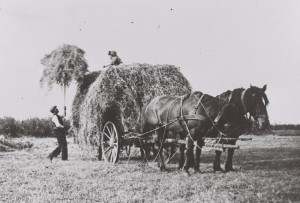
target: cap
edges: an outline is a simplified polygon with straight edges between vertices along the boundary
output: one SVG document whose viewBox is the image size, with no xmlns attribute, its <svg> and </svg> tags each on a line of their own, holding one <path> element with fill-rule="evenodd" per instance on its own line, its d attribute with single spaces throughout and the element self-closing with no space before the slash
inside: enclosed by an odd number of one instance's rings
<svg viewBox="0 0 300 203">
<path fill-rule="evenodd" d="M 108 55 L 115 56 L 116 56 L 117 52 L 115 51 L 110 51 L 109 50 Z"/>
<path fill-rule="evenodd" d="M 54 106 L 50 108 L 50 112 L 53 113 L 54 113 L 55 109 L 57 109 L 57 106 Z"/>
</svg>

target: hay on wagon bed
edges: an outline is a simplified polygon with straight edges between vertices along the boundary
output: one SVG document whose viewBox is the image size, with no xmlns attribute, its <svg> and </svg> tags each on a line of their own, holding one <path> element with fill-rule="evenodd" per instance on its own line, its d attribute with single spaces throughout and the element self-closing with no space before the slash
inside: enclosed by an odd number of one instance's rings
<svg viewBox="0 0 300 203">
<path fill-rule="evenodd" d="M 143 107 L 155 97 L 161 95 L 184 95 L 191 91 L 191 86 L 187 79 L 183 76 L 178 67 L 170 65 L 133 64 L 129 65 L 112 66 L 100 74 L 94 82 L 89 87 L 85 95 L 80 93 L 79 88 L 73 103 L 73 113 L 78 115 L 73 117 L 73 126 L 75 129 L 76 140 L 81 144 L 86 145 L 95 145 L 99 139 L 100 132 L 107 121 L 111 121 L 116 125 L 117 129 L 121 134 L 129 130 L 136 132 L 140 132 L 141 112 Z"/>
<path fill-rule="evenodd" d="M 77 89 L 74 100 L 73 99 L 72 110 L 72 126 L 76 128 L 79 128 L 80 114 L 80 107 L 84 100 L 90 86 L 97 78 L 101 73 L 101 71 L 94 71 L 96 72 L 91 72 L 85 75 L 80 83 L 78 83 Z"/>
</svg>

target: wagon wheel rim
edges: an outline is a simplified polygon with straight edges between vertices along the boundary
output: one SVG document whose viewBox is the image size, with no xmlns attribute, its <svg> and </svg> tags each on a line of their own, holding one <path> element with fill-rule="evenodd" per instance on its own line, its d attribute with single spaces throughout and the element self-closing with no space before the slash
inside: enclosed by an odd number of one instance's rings
<svg viewBox="0 0 300 203">
<path fill-rule="evenodd" d="M 107 122 L 104 127 L 102 131 L 101 141 L 102 151 L 102 155 L 105 161 L 109 163 L 115 163 L 118 161 L 119 155 L 119 139 L 117 130 L 113 122 Z"/>
</svg>

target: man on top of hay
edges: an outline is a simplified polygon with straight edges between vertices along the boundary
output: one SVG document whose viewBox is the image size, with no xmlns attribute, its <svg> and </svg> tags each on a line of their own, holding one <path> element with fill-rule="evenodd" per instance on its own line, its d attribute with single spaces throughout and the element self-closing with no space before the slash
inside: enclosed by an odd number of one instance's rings
<svg viewBox="0 0 300 203">
<path fill-rule="evenodd" d="M 51 153 L 48 156 L 51 162 L 53 158 L 56 157 L 62 152 L 62 160 L 67 160 L 68 158 L 68 153 L 66 137 L 66 130 L 63 124 L 63 120 L 61 116 L 58 115 L 59 111 L 57 107 L 55 106 L 53 106 L 50 110 L 51 113 L 53 113 L 52 122 L 52 124 L 55 136 L 57 137 L 58 143 L 58 147 Z"/>
<path fill-rule="evenodd" d="M 109 51 L 108 54 L 109 55 L 111 56 L 111 61 L 110 65 L 119 65 L 123 62 L 122 61 L 118 55 L 117 57 L 117 52 L 115 51 Z M 104 68 L 110 66 L 108 65 L 104 66 L 102 67 Z"/>
</svg>

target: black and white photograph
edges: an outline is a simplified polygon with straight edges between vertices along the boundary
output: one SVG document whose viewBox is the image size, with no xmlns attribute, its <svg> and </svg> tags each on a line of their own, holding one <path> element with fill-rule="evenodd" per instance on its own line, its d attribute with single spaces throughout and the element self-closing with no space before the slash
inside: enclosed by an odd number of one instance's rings
<svg viewBox="0 0 300 203">
<path fill-rule="evenodd" d="M 89 202 L 114 203 L 211 202 L 215 203 L 232 202 L 300 202 L 300 1 L 292 0 L 96 0 L 0 0 L 0 203 Z"/>
</svg>

